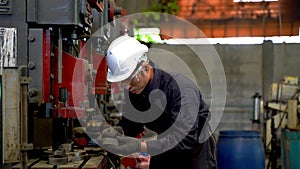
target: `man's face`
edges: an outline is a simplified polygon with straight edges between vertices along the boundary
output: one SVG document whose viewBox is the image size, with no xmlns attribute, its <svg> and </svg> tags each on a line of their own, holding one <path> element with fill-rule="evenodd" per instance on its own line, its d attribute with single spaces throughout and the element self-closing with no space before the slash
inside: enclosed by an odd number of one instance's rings
<svg viewBox="0 0 300 169">
<path fill-rule="evenodd" d="M 149 81 L 149 75 L 147 69 L 146 71 L 142 65 L 138 68 L 138 69 L 134 71 L 130 77 L 121 82 L 125 87 L 125 88 L 129 90 L 129 92 L 133 93 L 134 94 L 140 94 L 145 88 Z"/>
</svg>

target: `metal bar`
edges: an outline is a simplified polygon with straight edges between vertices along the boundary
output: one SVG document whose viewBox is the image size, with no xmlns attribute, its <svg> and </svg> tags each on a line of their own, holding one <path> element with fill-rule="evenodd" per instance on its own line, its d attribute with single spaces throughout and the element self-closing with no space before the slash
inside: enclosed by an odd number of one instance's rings
<svg viewBox="0 0 300 169">
<path fill-rule="evenodd" d="M 288 100 L 288 110 L 287 127 L 290 129 L 296 129 L 298 124 L 297 106 L 298 101 L 296 100 Z"/>
<path fill-rule="evenodd" d="M 21 145 L 25 145 L 27 144 L 28 136 L 27 130 L 28 126 L 28 103 L 27 96 L 28 88 L 28 84 L 22 82 L 23 77 L 26 77 L 27 75 L 27 67 L 23 66 L 20 66 L 19 71 L 20 69 L 20 76 L 19 74 L 21 81 L 20 80 L 21 86 L 21 122 Z M 21 163 L 22 169 L 27 169 L 27 164 L 28 160 L 27 151 L 23 150 L 21 152 Z"/>
<path fill-rule="evenodd" d="M 58 37 L 59 35 L 58 42 L 58 83 L 62 83 L 62 32 L 60 27 L 59 29 L 59 33 Z"/>
<path fill-rule="evenodd" d="M 3 95 L 2 85 L 3 87 L 2 78 L 2 73 L 0 76 L 0 123 L 1 121 L 0 130 L 0 145 L 3 145 L 3 139 L 4 135 L 3 134 L 4 132 L 2 124 L 3 126 L 3 112 L 4 114 L 3 110 L 4 110 L 2 106 L 3 104 L 3 103 L 2 99 L 4 94 Z M 0 146 L 0 167 L 2 167 L 3 163 L 4 159 L 3 161 L 4 157 L 3 159 L 4 154 L 3 150 L 3 146 Z"/>
</svg>

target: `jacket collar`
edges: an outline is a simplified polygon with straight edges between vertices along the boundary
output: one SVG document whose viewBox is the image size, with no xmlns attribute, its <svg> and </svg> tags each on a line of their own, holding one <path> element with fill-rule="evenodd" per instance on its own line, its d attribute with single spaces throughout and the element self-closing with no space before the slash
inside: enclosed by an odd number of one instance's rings
<svg viewBox="0 0 300 169">
<path fill-rule="evenodd" d="M 159 85 L 161 81 L 160 77 L 161 75 L 161 71 L 159 66 L 153 62 L 151 61 L 149 61 L 150 64 L 153 68 L 153 74 L 154 72 L 153 79 L 150 81 L 149 81 L 143 92 L 145 94 L 149 95 L 150 92 L 154 89 L 158 89 L 159 87 Z"/>
</svg>

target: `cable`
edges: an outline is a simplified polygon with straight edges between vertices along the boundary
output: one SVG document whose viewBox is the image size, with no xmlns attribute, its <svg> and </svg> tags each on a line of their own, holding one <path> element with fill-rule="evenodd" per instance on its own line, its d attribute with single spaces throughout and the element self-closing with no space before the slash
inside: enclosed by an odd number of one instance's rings
<svg viewBox="0 0 300 169">
<path fill-rule="evenodd" d="M 99 153 L 105 157 L 109 162 L 113 169 L 118 169 L 116 167 L 111 160 L 105 153 L 99 152 Z"/>
</svg>

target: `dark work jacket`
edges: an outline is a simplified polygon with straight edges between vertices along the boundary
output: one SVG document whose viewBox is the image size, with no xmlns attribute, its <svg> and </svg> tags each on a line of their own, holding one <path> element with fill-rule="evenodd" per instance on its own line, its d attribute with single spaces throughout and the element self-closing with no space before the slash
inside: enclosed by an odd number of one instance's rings
<svg viewBox="0 0 300 169">
<path fill-rule="evenodd" d="M 154 67 L 154 77 L 148 84 L 142 93 L 137 95 L 125 91 L 125 105 L 123 111 L 124 116 L 120 123 L 124 131 L 125 135 L 134 137 L 143 131 L 145 127 L 156 132 L 158 136 L 157 140 L 146 140 L 148 151 L 151 155 L 150 168 L 162 168 L 166 169 L 170 168 L 174 169 L 178 168 L 191 169 L 210 168 L 215 165 L 214 156 L 211 144 L 212 142 L 208 137 L 203 141 L 199 140 L 200 135 L 207 135 L 209 131 L 208 121 L 210 116 L 210 112 L 207 105 L 203 100 L 200 92 L 197 86 L 189 79 L 181 74 L 170 74 L 161 70 L 151 62 Z"/>
</svg>

